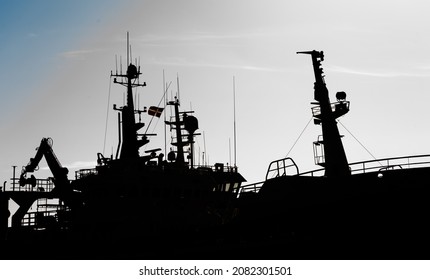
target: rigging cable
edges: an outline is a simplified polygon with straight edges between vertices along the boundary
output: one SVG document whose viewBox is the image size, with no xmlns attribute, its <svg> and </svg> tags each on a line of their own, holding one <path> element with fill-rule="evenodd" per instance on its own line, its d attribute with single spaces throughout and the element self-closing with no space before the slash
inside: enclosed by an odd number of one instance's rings
<svg viewBox="0 0 430 280">
<path fill-rule="evenodd" d="M 291 148 L 290 149 L 285 157 L 286 159 L 290 153 L 297 143 L 303 134 L 310 123 L 312 121 L 313 117 L 314 116 L 312 116 L 302 131 L 298 137 L 295 141 Z"/>
<path fill-rule="evenodd" d="M 105 127 L 104 143 L 103 148 L 103 155 L 105 152 L 106 140 L 107 136 L 108 122 L 109 111 L 110 101 L 111 92 L 112 76 L 110 76 L 109 83 L 108 101 L 107 106 L 106 118 Z"/>
<path fill-rule="evenodd" d="M 339 119 L 338 121 L 347 132 L 362 146 L 371 157 L 375 160 L 382 166 L 383 166 L 373 154 L 358 140 L 340 121 Z"/>
</svg>

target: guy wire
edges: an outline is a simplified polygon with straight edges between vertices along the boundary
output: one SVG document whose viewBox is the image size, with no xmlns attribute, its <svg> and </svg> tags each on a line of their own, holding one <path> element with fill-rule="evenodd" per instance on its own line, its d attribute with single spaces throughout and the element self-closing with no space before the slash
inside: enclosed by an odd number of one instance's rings
<svg viewBox="0 0 430 280">
<path fill-rule="evenodd" d="M 362 146 L 373 159 L 375 159 L 382 167 L 382 165 L 372 153 L 357 139 L 340 121 L 339 119 L 338 121 L 347 132 Z"/>
<path fill-rule="evenodd" d="M 106 141 L 107 135 L 108 124 L 109 108 L 110 104 L 111 88 L 111 84 L 112 76 L 110 76 L 109 83 L 108 101 L 107 106 L 106 118 L 105 127 L 104 143 L 103 148 L 103 155 L 105 152 Z"/>
<path fill-rule="evenodd" d="M 312 116 L 300 134 L 297 139 L 296 139 L 294 143 L 290 149 L 285 157 L 289 157 L 288 156 L 299 140 L 312 120 L 313 118 L 313 116 Z"/>
</svg>

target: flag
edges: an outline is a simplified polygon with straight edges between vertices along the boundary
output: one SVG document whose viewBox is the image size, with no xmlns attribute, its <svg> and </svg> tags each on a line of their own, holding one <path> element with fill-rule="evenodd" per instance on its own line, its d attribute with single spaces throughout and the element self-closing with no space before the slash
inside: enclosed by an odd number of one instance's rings
<svg viewBox="0 0 430 280">
<path fill-rule="evenodd" d="M 148 110 L 148 114 L 152 116 L 160 117 L 164 109 L 165 108 L 154 107 L 156 106 L 150 106 Z"/>
</svg>

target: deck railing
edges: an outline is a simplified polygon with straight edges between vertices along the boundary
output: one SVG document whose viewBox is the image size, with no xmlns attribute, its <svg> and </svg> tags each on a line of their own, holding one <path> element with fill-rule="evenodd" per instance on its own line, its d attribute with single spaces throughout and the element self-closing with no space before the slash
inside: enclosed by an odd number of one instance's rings
<svg viewBox="0 0 430 280">
<path fill-rule="evenodd" d="M 26 213 L 21 221 L 21 226 L 28 227 L 32 227 L 37 226 L 38 222 L 38 220 L 42 219 L 46 217 L 51 217 L 56 219 L 57 211 L 45 211 L 43 212 L 30 212 Z"/>
<path fill-rule="evenodd" d="M 383 171 L 395 169 L 402 169 L 415 168 L 430 167 L 430 155 L 418 155 L 414 156 L 409 156 L 386 158 L 379 159 L 350 163 L 349 165 L 352 175 L 373 172 Z M 323 176 L 326 169 L 322 168 L 320 169 L 314 170 L 298 174 L 300 176 Z"/>
<path fill-rule="evenodd" d="M 255 183 L 242 186 L 238 189 L 237 194 L 238 198 L 242 193 L 246 193 L 250 192 L 254 193 L 258 193 L 258 192 L 261 188 L 264 183 L 264 181 L 256 183 Z"/>
<path fill-rule="evenodd" d="M 299 170 L 296 164 L 292 158 L 287 157 L 279 160 L 272 161 L 269 165 L 266 175 L 266 179 L 282 176 L 286 176 L 288 171 L 296 173 L 290 175 L 295 175 L 299 174 Z"/>
<path fill-rule="evenodd" d="M 349 165 L 352 175 L 374 172 L 381 172 L 389 170 L 400 169 L 419 168 L 430 167 L 430 155 L 425 155 L 408 156 L 387 158 L 350 163 Z M 253 192 L 257 193 L 263 185 L 264 181 L 261 182 L 245 185 L 239 189 L 238 194 L 249 192 Z M 267 177 L 270 171 L 281 176 L 286 176 L 285 168 L 284 165 L 275 164 L 276 168 L 271 168 L 274 162 L 279 162 L 274 160 L 269 166 L 268 172 L 265 179 L 271 179 Z M 325 168 L 314 170 L 296 174 L 292 176 L 324 176 Z"/>
<path fill-rule="evenodd" d="M 5 184 L 5 191 L 9 191 L 30 192 L 51 192 L 54 187 L 54 182 L 53 184 L 52 178 L 42 179 L 36 179 L 36 183 L 34 187 L 30 184 L 26 184 L 22 187 L 19 182 L 19 178 L 11 178 L 12 182 L 11 184 L 7 186 Z"/>
<path fill-rule="evenodd" d="M 216 172 L 235 173 L 239 172 L 238 171 L 238 167 L 236 166 L 225 165 L 220 163 L 216 163 L 215 165 L 194 165 L 195 170 L 196 169 L 209 170 Z"/>
</svg>

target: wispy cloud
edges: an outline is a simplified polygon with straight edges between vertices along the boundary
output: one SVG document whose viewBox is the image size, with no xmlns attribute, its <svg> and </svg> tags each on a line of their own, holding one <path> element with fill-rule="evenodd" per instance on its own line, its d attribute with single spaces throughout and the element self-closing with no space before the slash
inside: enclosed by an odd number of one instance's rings
<svg viewBox="0 0 430 280">
<path fill-rule="evenodd" d="M 161 46 L 184 45 L 199 45 L 208 44 L 227 45 L 227 40 L 231 46 L 232 40 L 241 39 L 257 38 L 266 37 L 272 36 L 273 34 L 261 32 L 250 33 L 232 34 L 220 34 L 201 32 L 196 32 L 192 33 L 176 34 L 163 35 L 159 35 L 147 34 L 135 40 L 143 44 L 153 46 Z"/>
<path fill-rule="evenodd" d="M 97 163 L 94 161 L 76 161 L 71 163 L 67 165 L 65 165 L 65 166 L 71 169 L 82 168 L 91 168 L 95 167 Z"/>
<path fill-rule="evenodd" d="M 63 166 L 68 168 L 69 169 L 78 169 L 93 168 L 95 167 L 97 163 L 94 161 L 77 161 L 67 164 L 63 164 Z M 50 170 L 48 166 L 42 166 L 44 167 L 40 167 L 40 170 Z"/>
<path fill-rule="evenodd" d="M 284 69 L 279 68 L 263 67 L 259 66 L 243 65 L 224 65 L 220 67 L 229 68 L 241 69 L 245 70 L 256 71 L 275 72 L 283 72 L 286 70 Z"/>
<path fill-rule="evenodd" d="M 61 53 L 60 54 L 61 57 L 68 59 L 83 59 L 88 55 L 90 55 L 100 50 L 96 49 L 92 49 L 90 50 L 76 50 L 68 51 Z"/>
<path fill-rule="evenodd" d="M 281 72 L 285 70 L 283 69 L 275 68 L 259 66 L 251 65 L 245 65 L 235 64 L 237 65 L 231 64 L 222 64 L 202 63 L 191 63 L 189 64 L 184 64 L 184 66 L 199 67 L 219 68 L 230 69 L 236 69 L 254 71 L 275 72 Z"/>
<path fill-rule="evenodd" d="M 411 70 L 410 72 L 397 72 L 388 70 L 386 71 L 377 71 L 359 70 L 332 65 L 328 65 L 324 67 L 330 71 L 348 74 L 367 76 L 376 77 L 388 78 L 403 77 L 430 77 L 430 72 L 428 72 L 429 68 L 428 69 L 422 68 L 420 72 L 420 70 L 416 71 Z M 428 70 L 426 71 L 421 71 L 423 70 Z"/>
<path fill-rule="evenodd" d="M 430 71 L 430 65 L 426 65 L 422 64 L 423 65 L 419 65 L 417 68 L 424 71 Z"/>
<path fill-rule="evenodd" d="M 287 70 L 283 69 L 284 68 L 267 67 L 255 65 L 237 64 L 228 64 L 205 62 L 197 62 L 189 61 L 186 59 L 177 57 L 173 58 L 168 58 L 160 60 L 158 59 L 154 59 L 146 63 L 149 63 L 147 64 L 166 65 L 178 66 L 189 67 L 198 67 L 215 68 L 232 69 L 236 69 L 253 71 L 276 72 L 283 72 Z"/>
</svg>

